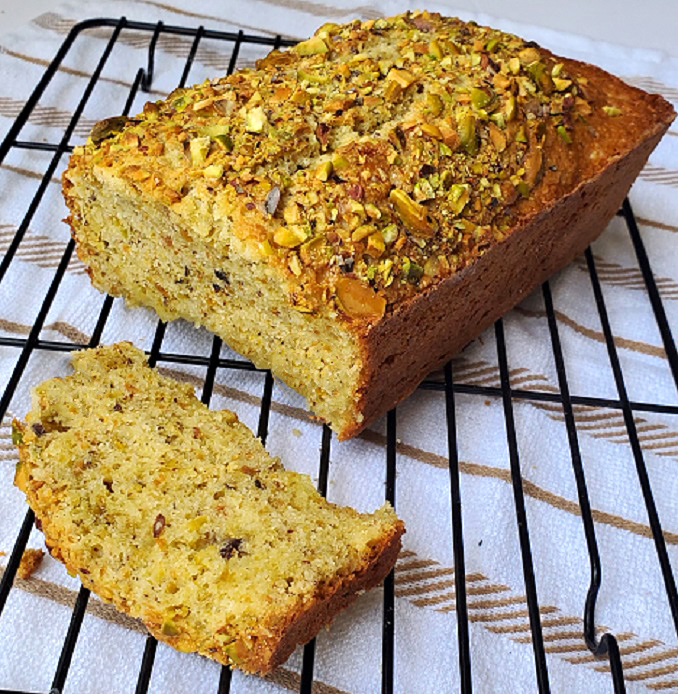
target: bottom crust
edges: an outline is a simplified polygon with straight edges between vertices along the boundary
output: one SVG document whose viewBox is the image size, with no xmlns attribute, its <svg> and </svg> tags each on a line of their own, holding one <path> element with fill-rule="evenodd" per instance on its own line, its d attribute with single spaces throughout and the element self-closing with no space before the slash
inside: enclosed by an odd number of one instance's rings
<svg viewBox="0 0 678 694">
<path fill-rule="evenodd" d="M 317 635 L 321 628 L 329 625 L 336 615 L 355 601 L 361 593 L 377 586 L 383 581 L 393 568 L 401 548 L 401 537 L 405 528 L 400 522 L 392 535 L 379 546 L 375 547 L 373 556 L 364 569 L 320 590 L 314 601 L 309 604 L 296 614 L 290 616 L 286 624 L 280 626 L 277 636 L 257 644 L 250 660 L 241 664 L 241 668 L 251 673 L 263 675 L 267 674 L 286 661 L 298 645 L 304 645 Z"/>
<path fill-rule="evenodd" d="M 284 623 L 277 625 L 270 637 L 257 639 L 253 648 L 239 654 L 237 668 L 249 674 L 267 675 L 287 660 L 298 645 L 304 645 L 315 637 L 323 626 L 328 627 L 336 615 L 355 601 L 362 593 L 379 585 L 393 569 L 402 545 L 401 538 L 404 532 L 404 524 L 399 522 L 392 533 L 374 548 L 373 554 L 361 570 L 320 589 L 314 599 L 296 613 L 288 616 Z M 179 639 L 173 638 L 163 633 L 161 624 L 142 621 L 149 632 L 159 641 L 185 652 L 198 652 L 224 665 L 233 665 L 233 655 L 213 648 L 201 648 L 200 644 L 178 643 Z M 78 573 L 82 584 L 107 602 L 112 602 L 118 610 L 129 613 L 124 604 L 111 595 L 103 596 L 99 586 L 82 574 L 68 557 L 56 547 L 47 544 L 50 554 L 64 565 L 72 573 Z M 36 517 L 36 526 L 42 530 L 42 522 Z"/>
</svg>

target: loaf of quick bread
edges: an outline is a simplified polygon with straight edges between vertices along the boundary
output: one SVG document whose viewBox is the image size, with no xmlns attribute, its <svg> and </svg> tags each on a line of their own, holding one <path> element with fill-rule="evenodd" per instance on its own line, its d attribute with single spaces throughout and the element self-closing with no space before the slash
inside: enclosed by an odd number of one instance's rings
<svg viewBox="0 0 678 694">
<path fill-rule="evenodd" d="M 562 58 L 510 34 L 419 11 L 392 18 L 321 27 L 313 37 L 284 52 L 276 50 L 251 69 L 171 94 L 166 100 L 147 104 L 136 118 L 112 118 L 97 124 L 85 146 L 76 148 L 64 177 L 64 192 L 77 251 L 97 288 L 156 310 L 163 321 L 183 317 L 220 335 L 230 346 L 302 393 L 314 413 L 329 423 L 341 438 L 349 438 L 409 394 L 427 373 L 441 365 L 539 284 L 582 252 L 605 227 L 675 114 L 661 96 L 647 94 L 592 66 Z"/>
<path fill-rule="evenodd" d="M 278 460 L 269 457 L 258 439 L 229 411 L 211 411 L 194 397 L 191 387 L 162 376 L 147 366 L 144 354 L 127 343 L 76 353 L 71 359 L 76 373 L 65 378 L 51 378 L 34 391 L 34 404 L 24 423 L 14 422 L 13 438 L 21 454 L 14 482 L 24 491 L 51 552 L 93 592 L 122 611 L 141 620 L 155 637 L 182 651 L 196 652 L 248 672 L 265 674 L 285 660 L 297 645 L 309 640 L 360 592 L 381 582 L 395 563 L 404 527 L 388 504 L 371 515 L 336 506 L 322 499 L 307 476 L 284 470 Z"/>
</svg>

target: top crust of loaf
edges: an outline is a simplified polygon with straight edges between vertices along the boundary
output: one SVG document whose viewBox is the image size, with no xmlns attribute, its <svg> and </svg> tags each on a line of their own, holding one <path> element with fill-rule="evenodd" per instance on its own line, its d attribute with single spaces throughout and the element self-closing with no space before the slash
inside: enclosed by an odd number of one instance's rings
<svg viewBox="0 0 678 694">
<path fill-rule="evenodd" d="M 198 230 L 215 249 L 233 247 L 233 241 L 250 256 L 269 264 L 280 277 L 289 302 L 301 311 L 335 314 L 356 334 L 365 335 L 385 315 L 462 271 L 534 217 L 601 172 L 640 143 L 666 129 L 676 114 L 665 100 L 632 87 L 596 67 L 561 58 L 510 34 L 420 11 L 386 19 L 322 26 L 312 38 L 287 51 L 274 51 L 254 68 L 188 89 L 175 90 L 166 100 L 150 103 L 135 118 L 111 118 L 96 126 L 86 146 L 76 149 L 65 177 L 65 196 L 75 216 L 78 206 L 69 199 L 70 178 L 90 175 L 123 191 L 166 205 L 179 217 L 195 218 L 195 211 L 208 209 L 213 224 Z"/>
</svg>

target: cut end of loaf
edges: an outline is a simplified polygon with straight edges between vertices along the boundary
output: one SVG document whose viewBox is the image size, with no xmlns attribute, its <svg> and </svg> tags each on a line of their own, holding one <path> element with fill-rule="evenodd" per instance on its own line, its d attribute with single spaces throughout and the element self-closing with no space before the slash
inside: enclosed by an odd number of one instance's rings
<svg viewBox="0 0 678 694">
<path fill-rule="evenodd" d="M 67 184 L 69 201 L 88 199 L 88 205 L 74 204 L 69 222 L 78 244 L 77 253 L 87 267 L 94 286 L 114 296 L 123 296 L 131 306 L 151 306 L 163 320 L 184 318 L 217 334 L 233 349 L 249 359 L 258 367 L 271 369 L 274 375 L 303 396 L 312 412 L 327 422 L 339 433 L 347 431 L 363 418 L 358 410 L 361 355 L 360 342 L 333 310 L 309 314 L 290 301 L 289 288 L 270 266 L 234 236 L 217 250 L 205 241 L 199 230 L 210 224 L 209 238 L 228 237 L 228 226 L 206 221 L 198 207 L 189 217 L 178 217 L 151 200 L 140 201 L 132 192 L 124 187 L 114 193 L 108 178 L 100 172 L 71 172 Z"/>
</svg>

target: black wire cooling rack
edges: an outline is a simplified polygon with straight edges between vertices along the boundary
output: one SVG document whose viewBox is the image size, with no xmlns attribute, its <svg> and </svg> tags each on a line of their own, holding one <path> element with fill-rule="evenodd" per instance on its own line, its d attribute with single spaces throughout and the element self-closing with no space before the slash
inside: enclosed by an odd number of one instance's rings
<svg viewBox="0 0 678 694">
<path fill-rule="evenodd" d="M 590 583 L 585 605 L 582 637 L 593 654 L 607 661 L 615 693 L 626 691 L 618 641 L 610 632 L 596 637 L 595 604 L 601 581 L 601 564 L 574 414 L 574 406 L 604 407 L 622 413 L 674 624 L 678 632 L 678 594 L 634 419 L 636 411 L 678 416 L 678 405 L 630 401 L 627 391 L 593 254 L 588 248 L 585 259 L 617 392 L 615 399 L 571 395 L 549 283 L 541 288 L 546 311 L 559 388 L 552 393 L 511 387 L 503 322 L 497 321 L 495 329 L 500 387 L 455 383 L 452 363 L 444 367 L 444 381 L 425 380 L 419 388 L 444 392 L 446 411 L 453 541 L 455 598 L 461 692 L 468 693 L 474 689 L 465 570 L 455 398 L 459 394 L 502 399 L 513 493 L 529 619 L 537 689 L 543 693 L 551 690 L 536 586 L 513 409 L 514 400 L 549 403 L 562 407 L 590 563 Z M 147 65 L 137 71 L 122 112 L 127 115 L 139 90 L 148 91 L 153 80 L 156 45 L 160 36 L 193 37 L 179 85 L 184 86 L 202 39 L 213 39 L 230 51 L 229 74 L 234 69 L 242 46 L 249 44 L 273 48 L 293 44 L 280 38 L 210 30 L 119 19 L 91 19 L 74 25 L 0 145 L 0 164 L 12 150 L 38 150 L 52 155 L 34 195 L 0 265 L 0 291 L 12 292 L 4 280 L 30 223 L 64 154 L 72 151 L 71 138 L 121 32 L 133 30 L 147 36 Z M 53 143 L 17 139 L 63 61 L 86 29 L 110 30 L 106 45 L 59 142 Z M 42 339 L 40 334 L 75 247 L 71 240 L 66 246 L 37 316 L 26 337 L 0 337 L 0 345 L 18 352 L 13 372 L 0 397 L 0 420 L 4 417 L 33 352 L 66 352 L 98 345 L 114 301 L 110 296 L 104 300 L 88 345 Z M 627 199 L 618 214 L 625 219 L 673 378 L 678 389 L 678 352 L 631 206 Z M 247 361 L 221 357 L 221 341 L 214 337 L 210 357 L 162 351 L 165 323 L 158 322 L 150 351 L 150 363 L 175 363 L 207 367 L 201 394 L 204 403 L 210 402 L 218 369 L 257 369 Z M 389 694 L 398 688 L 394 676 L 394 573 L 385 580 L 382 617 L 381 692 Z M 63 692 L 90 593 L 80 587 L 49 694 Z M 35 519 L 30 509 L 26 514 L 0 583 L 0 614 L 4 608 Z M 387 415 L 385 454 L 386 477 L 385 498 L 395 505 L 396 455 L 396 410 Z M 141 694 L 148 689 L 155 658 L 156 640 L 148 635 L 138 674 L 136 692 Z M 271 374 L 265 371 L 257 434 L 266 441 L 273 385 Z M 299 692 L 312 692 L 315 642 L 304 647 Z M 322 433 L 318 489 L 326 494 L 331 434 L 325 425 Z M 223 666 L 217 691 L 221 694 L 231 691 L 231 671 Z"/>
</svg>

